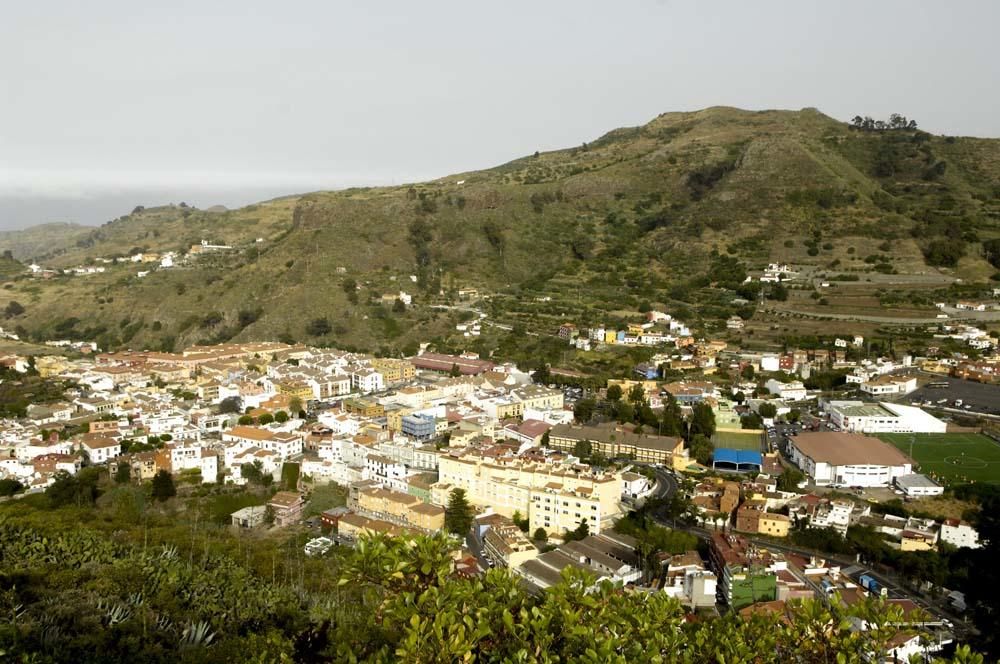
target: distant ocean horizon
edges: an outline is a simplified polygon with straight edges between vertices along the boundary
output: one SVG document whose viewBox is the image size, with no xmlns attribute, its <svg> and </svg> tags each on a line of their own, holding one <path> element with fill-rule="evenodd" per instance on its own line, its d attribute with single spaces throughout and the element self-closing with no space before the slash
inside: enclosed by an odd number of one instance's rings
<svg viewBox="0 0 1000 664">
<path fill-rule="evenodd" d="M 257 187 L 214 189 L 194 189 L 180 187 L 157 189 L 125 189 L 113 192 L 66 194 L 22 194 L 10 193 L 0 194 L 0 231 L 20 230 L 34 226 L 51 223 L 72 223 L 89 226 L 98 226 L 130 213 L 137 206 L 152 207 L 183 202 L 201 209 L 221 205 L 231 209 L 283 196 L 305 193 L 317 189 L 277 187 Z"/>
</svg>

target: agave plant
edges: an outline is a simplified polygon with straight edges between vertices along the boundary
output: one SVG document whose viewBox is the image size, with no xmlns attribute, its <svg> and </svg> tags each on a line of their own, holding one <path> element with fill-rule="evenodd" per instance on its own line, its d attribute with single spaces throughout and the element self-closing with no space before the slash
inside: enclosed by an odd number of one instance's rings
<svg viewBox="0 0 1000 664">
<path fill-rule="evenodd" d="M 109 626 L 115 625 L 127 621 L 132 615 L 132 610 L 123 605 L 120 604 L 112 605 L 107 612 L 106 617 Z"/>
<path fill-rule="evenodd" d="M 211 644 L 215 637 L 215 633 L 211 631 L 209 623 L 205 621 L 199 621 L 197 622 L 189 622 L 183 631 L 179 643 L 180 648 L 200 647 L 207 646 Z"/>
<path fill-rule="evenodd" d="M 156 626 L 158 630 L 165 631 L 172 631 L 174 626 L 173 620 L 169 616 L 165 614 L 158 614 L 156 618 Z"/>
</svg>

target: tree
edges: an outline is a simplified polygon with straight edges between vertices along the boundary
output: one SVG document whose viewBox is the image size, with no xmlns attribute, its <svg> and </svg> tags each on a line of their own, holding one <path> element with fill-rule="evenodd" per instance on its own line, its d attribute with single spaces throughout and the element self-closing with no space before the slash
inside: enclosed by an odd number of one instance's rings
<svg viewBox="0 0 1000 664">
<path fill-rule="evenodd" d="M 258 424 L 263 425 L 269 424 L 275 421 L 275 417 L 270 413 L 262 413 L 258 418 Z"/>
<path fill-rule="evenodd" d="M 0 479 L 0 496 L 12 496 L 21 491 L 25 488 L 21 482 L 15 479 L 9 478 Z"/>
<path fill-rule="evenodd" d="M 758 414 L 763 418 L 767 419 L 774 418 L 777 413 L 777 407 L 773 404 L 769 402 L 761 403 L 758 409 Z"/>
<path fill-rule="evenodd" d="M 240 413 L 243 409 L 243 405 L 241 397 L 237 396 L 232 396 L 222 400 L 219 404 L 219 414 L 235 414 Z"/>
<path fill-rule="evenodd" d="M 450 377 L 461 377 L 461 371 L 457 364 L 458 363 L 453 363 L 449 373 Z"/>
<path fill-rule="evenodd" d="M 51 504 L 56 507 L 67 505 L 90 506 L 94 504 L 99 494 L 98 485 L 100 469 L 96 467 L 83 468 L 77 475 L 71 475 L 64 471 L 60 471 L 55 474 L 53 483 L 46 489 L 45 494 Z"/>
<path fill-rule="evenodd" d="M 711 406 L 703 402 L 694 404 L 689 432 L 689 436 L 702 435 L 709 439 L 714 435 L 716 428 L 715 416 Z"/>
<path fill-rule="evenodd" d="M 620 401 L 616 409 L 616 417 L 619 422 L 623 423 L 632 422 L 635 418 L 635 407 L 631 401 Z"/>
<path fill-rule="evenodd" d="M 254 418 L 249 415 L 242 415 L 238 420 L 238 424 L 243 426 L 252 425 L 254 422 Z"/>
<path fill-rule="evenodd" d="M 690 455 L 699 463 L 703 465 L 707 465 L 711 462 L 711 458 L 714 451 L 714 446 L 709 438 L 700 433 L 692 437 L 689 447 Z"/>
<path fill-rule="evenodd" d="M 281 480 L 282 488 L 286 490 L 293 491 L 297 490 L 300 476 L 300 463 L 286 462 L 282 464 L 281 473 Z"/>
<path fill-rule="evenodd" d="M 152 483 L 152 497 L 158 501 L 163 502 L 176 495 L 176 490 L 172 476 L 170 472 L 166 470 L 159 470 L 153 478 Z"/>
<path fill-rule="evenodd" d="M 636 384 L 631 387 L 628 394 L 628 401 L 636 407 L 646 401 L 645 390 L 641 384 Z"/>
<path fill-rule="evenodd" d="M 533 536 L 533 540 L 540 542 L 546 542 L 548 539 L 548 534 L 544 528 L 539 527 L 534 531 Z"/>
<path fill-rule="evenodd" d="M 541 363 L 532 373 L 532 379 L 534 383 L 543 384 L 549 384 L 551 381 L 551 373 L 547 365 Z"/>
<path fill-rule="evenodd" d="M 594 400 L 590 398 L 585 398 L 577 401 L 574 407 L 574 414 L 575 420 L 579 423 L 587 423 L 592 419 L 596 406 L 596 404 Z"/>
<path fill-rule="evenodd" d="M 6 318 L 12 318 L 20 315 L 25 312 L 25 307 L 16 301 L 11 300 L 5 308 L 4 313 Z"/>
<path fill-rule="evenodd" d="M 743 379 L 749 380 L 753 380 L 755 373 L 753 365 L 747 364 L 741 371 L 741 375 Z"/>
<path fill-rule="evenodd" d="M 586 519 L 583 517 L 575 529 L 571 531 L 567 531 L 563 536 L 564 541 L 578 541 L 586 538 L 589 534 L 589 527 Z"/>
<path fill-rule="evenodd" d="M 282 410 L 279 410 L 274 416 L 274 421 L 278 423 L 286 423 L 289 419 L 289 414 Z"/>
<path fill-rule="evenodd" d="M 130 464 L 123 460 L 119 460 L 114 478 L 116 483 L 121 484 L 126 484 L 130 482 L 131 476 L 131 471 Z"/>
<path fill-rule="evenodd" d="M 522 515 L 520 511 L 515 511 L 511 519 L 514 523 L 521 531 L 526 533 L 529 528 L 529 520 Z"/>
<path fill-rule="evenodd" d="M 303 403 L 301 398 L 297 396 L 292 396 L 289 401 L 289 411 L 295 414 L 299 414 L 303 411 L 304 407 Z"/>
<path fill-rule="evenodd" d="M 306 333 L 314 337 L 319 337 L 328 335 L 332 331 L 332 327 L 329 321 L 324 317 L 312 319 L 306 326 Z"/>
<path fill-rule="evenodd" d="M 449 502 L 445 509 L 445 527 L 448 532 L 464 537 L 470 529 L 474 518 L 474 511 L 467 499 L 465 490 L 461 489 L 454 489 L 449 496 Z"/>
<path fill-rule="evenodd" d="M 587 440 L 578 440 L 574 445 L 574 450 L 573 455 L 581 459 L 587 459 L 591 457 L 593 450 L 591 441 Z"/>
<path fill-rule="evenodd" d="M 733 397 L 733 399 L 737 404 L 742 405 L 746 400 L 746 396 L 744 392 L 738 390 Z"/>
<path fill-rule="evenodd" d="M 780 491 L 790 492 L 794 492 L 798 491 L 798 485 L 805 479 L 805 475 L 801 471 L 796 468 L 788 467 L 779 475 L 777 482 L 777 486 Z"/>
<path fill-rule="evenodd" d="M 606 398 L 610 401 L 618 401 L 622 398 L 623 394 L 622 389 L 620 385 L 614 384 L 607 388 L 606 393 Z"/>
<path fill-rule="evenodd" d="M 965 241 L 960 238 L 942 239 L 931 241 L 923 250 L 926 262 L 930 265 L 937 266 L 954 267 L 965 253 Z"/>
<path fill-rule="evenodd" d="M 684 429 L 684 424 L 682 412 L 679 404 L 674 396 L 668 393 L 663 405 L 663 411 L 661 417 L 661 422 L 659 428 L 659 434 L 667 436 L 680 436 Z"/>
<path fill-rule="evenodd" d="M 798 422 L 801 417 L 801 412 L 797 409 L 792 408 L 785 416 L 786 421 L 793 423 Z"/>
<path fill-rule="evenodd" d="M 251 463 L 246 463 L 240 466 L 242 477 L 251 483 L 262 484 L 263 468 L 262 462 L 260 460 L 256 460 Z"/>
<path fill-rule="evenodd" d="M 550 447 L 551 443 L 550 442 L 550 431 L 546 430 L 542 435 L 540 441 L 540 445 L 545 448 Z"/>
</svg>

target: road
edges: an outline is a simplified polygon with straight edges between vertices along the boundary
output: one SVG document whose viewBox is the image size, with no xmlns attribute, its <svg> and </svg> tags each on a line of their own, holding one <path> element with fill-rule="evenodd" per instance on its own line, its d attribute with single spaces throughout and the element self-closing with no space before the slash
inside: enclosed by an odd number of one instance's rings
<svg viewBox="0 0 1000 664">
<path fill-rule="evenodd" d="M 678 490 L 678 482 L 676 477 L 672 472 L 660 467 L 651 466 L 656 476 L 656 481 L 651 496 L 658 499 L 668 499 Z"/>
<path fill-rule="evenodd" d="M 940 319 L 935 316 L 931 317 L 901 317 L 868 315 L 799 310 L 787 308 L 778 308 L 770 307 L 761 309 L 761 313 L 766 313 L 778 316 L 789 316 L 793 315 L 822 320 L 837 320 L 867 322 L 886 324 L 907 325 L 948 324 L 957 322 L 992 321 L 1000 319 L 1000 312 L 971 312 L 963 311 L 955 315 L 951 315 L 946 319 Z"/>
</svg>

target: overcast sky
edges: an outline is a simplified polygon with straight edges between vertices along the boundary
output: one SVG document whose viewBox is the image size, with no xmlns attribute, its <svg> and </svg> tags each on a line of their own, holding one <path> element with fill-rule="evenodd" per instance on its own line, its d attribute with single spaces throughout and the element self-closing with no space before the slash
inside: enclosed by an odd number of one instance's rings
<svg viewBox="0 0 1000 664">
<path fill-rule="evenodd" d="M 240 204 L 282 193 L 359 184 L 400 183 L 494 165 L 530 152 L 576 145 L 616 127 L 645 123 L 660 112 L 728 105 L 754 109 L 815 107 L 836 118 L 901 112 L 935 133 L 1000 137 L 1000 39 L 1000 2 L 689 2 L 644 0 L 539 2 L 232 1 L 36 0 L 3 3 L 0 31 L 0 228 L 61 219 L 95 224 L 129 210 L 109 207 L 127 198 L 143 204 L 183 200 L 197 205 Z"/>
</svg>

